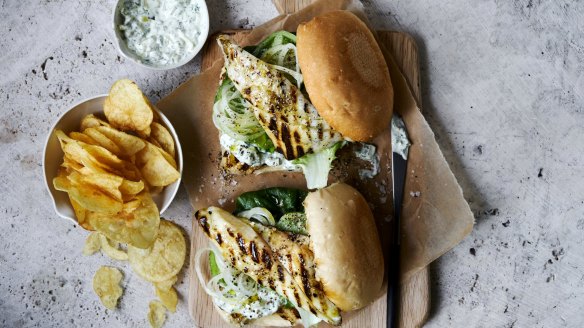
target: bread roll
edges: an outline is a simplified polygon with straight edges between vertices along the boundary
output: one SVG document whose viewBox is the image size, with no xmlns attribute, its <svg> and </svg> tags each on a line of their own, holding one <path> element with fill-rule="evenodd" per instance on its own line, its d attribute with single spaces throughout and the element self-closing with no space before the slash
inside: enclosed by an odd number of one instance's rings
<svg viewBox="0 0 584 328">
<path fill-rule="evenodd" d="M 321 281 L 326 296 L 338 307 L 344 311 L 355 310 L 366 306 L 378 296 L 383 282 L 384 264 L 380 241 L 372 213 L 364 197 L 355 188 L 343 183 L 337 183 L 325 188 L 309 193 L 304 203 L 307 219 L 307 229 L 310 236 L 310 241 L 315 258 L 317 279 Z"/>
<path fill-rule="evenodd" d="M 355 15 L 347 11 L 333 11 L 315 18 L 307 23 L 300 25 L 297 31 L 297 39 L 298 61 L 304 77 L 305 86 L 311 100 L 321 116 L 336 130 L 346 137 L 356 141 L 368 141 L 376 136 L 389 126 L 393 111 L 393 89 L 387 65 L 377 41 L 366 25 Z"/>
</svg>

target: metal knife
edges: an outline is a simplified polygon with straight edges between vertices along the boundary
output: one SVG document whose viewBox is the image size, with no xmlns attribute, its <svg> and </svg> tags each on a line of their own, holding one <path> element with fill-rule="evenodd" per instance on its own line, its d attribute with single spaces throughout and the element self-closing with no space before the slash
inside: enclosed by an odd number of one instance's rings
<svg viewBox="0 0 584 328">
<path fill-rule="evenodd" d="M 391 247 L 386 262 L 386 269 L 388 273 L 387 310 L 387 328 L 395 328 L 399 326 L 400 300 L 400 295 L 399 291 L 400 287 L 400 236 L 401 214 L 403 199 L 405 182 L 407 171 L 407 161 L 400 153 L 392 152 L 392 169 L 393 191 L 394 217 L 393 223 L 394 225 Z"/>
</svg>

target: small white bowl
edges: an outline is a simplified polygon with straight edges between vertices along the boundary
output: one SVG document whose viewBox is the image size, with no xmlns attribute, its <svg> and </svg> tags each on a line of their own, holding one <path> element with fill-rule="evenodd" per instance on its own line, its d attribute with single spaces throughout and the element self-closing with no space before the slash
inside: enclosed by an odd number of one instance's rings
<svg viewBox="0 0 584 328">
<path fill-rule="evenodd" d="M 59 167 L 63 162 L 64 154 L 60 146 L 58 139 L 55 134 L 55 130 L 62 130 L 67 134 L 72 131 L 78 131 L 81 120 L 88 114 L 103 114 L 103 107 L 104 101 L 107 95 L 102 95 L 96 97 L 84 100 L 74 106 L 63 114 L 61 116 L 53 126 L 47 138 L 43 155 L 43 168 L 46 186 L 52 198 L 55 211 L 60 217 L 77 222 L 76 218 L 67 193 L 55 189 L 53 185 L 53 180 L 57 175 Z M 153 195 L 154 201 L 159 209 L 161 215 L 169 206 L 177 193 L 181 180 L 180 176 L 177 181 L 166 187 L 160 193 Z M 177 157 L 177 164 L 180 175 L 182 178 L 183 164 L 183 156 L 181 146 L 177 135 L 173 127 L 170 122 L 162 112 L 155 108 L 161 122 L 169 131 L 174 139 Z"/>
<path fill-rule="evenodd" d="M 197 1 L 200 7 L 201 21 L 201 33 L 197 42 L 196 46 L 190 54 L 186 54 L 182 61 L 169 65 L 164 66 L 152 65 L 144 63 L 139 56 L 129 49 L 125 41 L 124 40 L 125 38 L 119 28 L 123 20 L 122 16 L 120 12 L 122 5 L 125 0 L 118 0 L 113 12 L 113 28 L 119 51 L 123 56 L 144 67 L 156 70 L 166 70 L 180 67 L 191 61 L 200 51 L 204 45 L 208 36 L 209 30 L 209 18 L 208 9 L 205 0 L 199 0 Z"/>
</svg>

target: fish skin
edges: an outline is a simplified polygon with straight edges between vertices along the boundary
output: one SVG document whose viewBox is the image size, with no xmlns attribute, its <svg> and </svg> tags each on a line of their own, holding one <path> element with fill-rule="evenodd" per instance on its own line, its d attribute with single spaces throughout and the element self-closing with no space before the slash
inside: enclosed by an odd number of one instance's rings
<svg viewBox="0 0 584 328">
<path fill-rule="evenodd" d="M 287 160 L 299 158 L 306 154 L 316 152 L 330 147 L 344 138 L 337 132 L 318 114 L 316 109 L 295 85 L 290 82 L 283 74 L 271 65 L 251 55 L 224 35 L 220 35 L 217 40 L 225 59 L 225 68 L 227 74 L 243 97 L 252 104 L 254 114 L 276 147 L 276 151 L 282 153 Z"/>
</svg>

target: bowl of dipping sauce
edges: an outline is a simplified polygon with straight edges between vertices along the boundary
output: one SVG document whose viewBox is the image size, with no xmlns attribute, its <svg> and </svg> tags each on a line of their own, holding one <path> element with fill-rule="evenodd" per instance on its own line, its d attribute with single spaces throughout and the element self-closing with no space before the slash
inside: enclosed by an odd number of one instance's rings
<svg viewBox="0 0 584 328">
<path fill-rule="evenodd" d="M 209 16 L 205 0 L 119 0 L 114 11 L 113 24 L 119 50 L 124 56 L 141 65 L 149 68 L 162 70 L 180 67 L 193 59 L 203 47 L 209 31 Z"/>
</svg>

